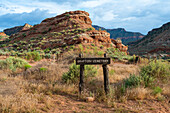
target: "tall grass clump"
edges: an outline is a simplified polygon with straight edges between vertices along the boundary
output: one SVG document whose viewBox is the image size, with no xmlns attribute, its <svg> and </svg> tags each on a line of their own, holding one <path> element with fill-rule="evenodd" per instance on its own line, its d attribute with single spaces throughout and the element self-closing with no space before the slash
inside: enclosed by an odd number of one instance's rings
<svg viewBox="0 0 170 113">
<path fill-rule="evenodd" d="M 0 69 L 9 69 L 13 71 L 16 71 L 17 68 L 22 68 L 26 65 L 28 65 L 28 62 L 23 59 L 20 58 L 10 57 L 4 60 L 0 60 Z"/>
<path fill-rule="evenodd" d="M 71 66 L 69 67 L 69 71 L 63 74 L 62 79 L 64 82 L 71 83 L 76 83 L 78 81 L 80 74 L 80 66 L 78 65 L 75 64 L 77 63 L 75 63 L 71 64 Z M 85 65 L 84 76 L 87 77 L 91 76 L 92 77 L 96 76 L 97 72 L 97 69 L 93 66 L 89 65 Z"/>
</svg>

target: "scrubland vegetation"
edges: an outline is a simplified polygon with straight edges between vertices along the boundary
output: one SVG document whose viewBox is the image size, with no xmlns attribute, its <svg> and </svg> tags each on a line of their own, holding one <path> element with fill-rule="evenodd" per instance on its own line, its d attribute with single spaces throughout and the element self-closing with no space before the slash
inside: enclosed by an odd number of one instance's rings
<svg viewBox="0 0 170 113">
<path fill-rule="evenodd" d="M 130 107 L 131 100 L 135 100 L 134 103 L 139 102 L 141 107 L 143 102 L 148 102 L 152 101 L 160 102 L 164 102 L 168 105 L 167 101 L 170 97 L 170 86 L 169 82 L 170 78 L 170 66 L 168 61 L 156 60 L 150 60 L 142 58 L 141 63 L 137 64 L 133 64 L 135 56 L 126 55 L 118 50 L 113 48 L 109 48 L 104 51 L 101 48 L 94 45 L 88 46 L 87 47 L 80 45 L 76 47 L 70 47 L 69 51 L 64 54 L 62 60 L 55 62 L 44 60 L 40 61 L 42 58 L 39 52 L 30 52 L 26 54 L 25 59 L 19 58 L 10 57 L 2 60 L 0 60 L 0 89 L 4 85 L 8 92 L 3 91 L 3 87 L 0 91 L 0 112 L 8 113 L 23 112 L 52 112 L 56 111 L 75 112 L 110 112 L 112 108 L 114 108 L 113 112 L 152 112 L 152 108 L 148 108 L 142 110 L 135 108 L 130 108 L 126 106 L 122 107 L 120 103 L 129 105 Z M 103 75 L 102 66 L 98 65 L 90 66 L 89 65 L 85 66 L 85 90 L 82 95 L 79 95 L 78 89 L 79 79 L 79 66 L 75 64 L 74 60 L 81 51 L 85 57 L 101 57 L 106 52 L 108 56 L 112 58 L 112 63 L 108 65 L 109 69 L 110 91 L 108 95 L 105 94 L 103 86 Z M 96 101 L 88 104 L 91 106 L 87 106 L 84 102 L 87 97 L 93 97 Z M 77 103 L 77 101 L 84 103 L 82 104 L 74 104 L 75 109 L 70 107 L 73 102 Z M 29 61 L 38 61 L 36 65 L 32 65 Z M 105 106 L 106 110 L 104 107 L 99 108 L 93 106 L 101 106 L 101 104 Z M 169 109 L 165 107 L 165 112 L 169 111 Z M 63 107 L 64 105 L 68 105 L 68 107 Z M 121 62 L 122 63 L 113 63 L 116 62 Z M 66 102 L 70 102 L 69 104 Z"/>
</svg>

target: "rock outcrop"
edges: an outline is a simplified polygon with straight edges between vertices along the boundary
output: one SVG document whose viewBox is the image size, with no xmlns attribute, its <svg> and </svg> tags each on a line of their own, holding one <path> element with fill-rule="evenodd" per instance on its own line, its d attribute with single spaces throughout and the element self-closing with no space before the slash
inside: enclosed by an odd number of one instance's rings
<svg viewBox="0 0 170 113">
<path fill-rule="evenodd" d="M 27 30 L 33 27 L 33 26 L 26 23 L 26 24 L 22 26 L 18 26 L 11 28 L 6 29 L 5 28 L 4 33 L 10 36 L 11 35 L 21 31 Z"/>
<path fill-rule="evenodd" d="M 10 40 L 9 43 L 16 43 L 14 44 L 18 46 L 23 48 L 20 48 L 24 50 L 33 49 L 35 50 L 40 49 L 53 49 L 60 48 L 68 46 L 75 44 L 85 44 L 94 43 L 97 45 L 103 45 L 108 47 L 111 45 L 115 45 L 115 47 L 120 48 L 122 51 L 122 46 L 120 46 L 120 43 L 111 43 L 114 42 L 110 39 L 110 35 L 108 32 L 100 30 L 94 30 L 96 29 L 92 27 L 92 22 L 90 18 L 89 17 L 89 13 L 88 13 L 84 11 L 70 11 L 52 18 L 48 18 L 42 21 L 40 24 L 36 25 L 29 29 L 23 30 L 17 33 L 10 36 Z M 23 43 L 27 45 L 25 46 L 21 46 Z"/>
<path fill-rule="evenodd" d="M 111 29 L 105 29 L 104 27 L 96 26 L 98 25 L 93 25 L 94 28 L 98 30 L 101 29 L 102 30 L 106 30 L 109 34 L 110 32 L 110 38 L 113 39 L 117 39 L 117 38 L 121 39 L 123 44 L 128 44 L 130 42 L 136 41 L 141 39 L 145 36 L 144 35 L 138 32 L 131 32 L 127 31 L 123 28 Z"/>
<path fill-rule="evenodd" d="M 0 32 L 0 41 L 1 41 L 5 40 L 8 36 L 3 32 Z"/>
<path fill-rule="evenodd" d="M 137 54 L 141 55 L 149 53 L 163 53 L 170 54 L 170 22 L 165 24 L 162 27 L 154 29 L 151 31 L 149 31 L 147 35 L 142 39 L 136 42 L 130 44 L 132 45 L 129 46 L 129 50 L 130 54 Z"/>
</svg>

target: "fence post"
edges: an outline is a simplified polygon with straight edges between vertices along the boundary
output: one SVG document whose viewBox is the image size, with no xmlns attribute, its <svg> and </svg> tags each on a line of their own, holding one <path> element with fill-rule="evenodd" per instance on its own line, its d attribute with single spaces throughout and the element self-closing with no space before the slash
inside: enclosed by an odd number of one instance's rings
<svg viewBox="0 0 170 113">
<path fill-rule="evenodd" d="M 84 90 L 84 65 L 80 65 L 80 77 L 79 88 L 79 92 L 81 95 Z M 82 58 L 84 56 L 81 54 L 79 54 L 79 57 Z"/>
<path fill-rule="evenodd" d="M 103 67 L 104 81 L 104 89 L 106 94 L 108 94 L 109 90 L 109 70 L 107 66 L 107 64 L 103 64 L 102 67 Z M 106 59 L 107 56 L 105 52 L 104 56 Z"/>
</svg>

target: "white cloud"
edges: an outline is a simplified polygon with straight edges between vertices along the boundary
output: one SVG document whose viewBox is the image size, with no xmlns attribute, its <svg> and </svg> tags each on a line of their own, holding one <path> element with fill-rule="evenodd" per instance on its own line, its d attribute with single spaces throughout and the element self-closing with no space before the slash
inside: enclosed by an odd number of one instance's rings
<svg viewBox="0 0 170 113">
<path fill-rule="evenodd" d="M 128 18 L 123 18 L 122 21 L 129 21 L 137 19 L 136 17 L 126 17 Z"/>
<path fill-rule="evenodd" d="M 92 8 L 100 6 L 106 3 L 109 3 L 113 1 L 114 0 L 94 0 L 90 1 L 86 1 L 82 2 L 77 6 L 82 8 L 84 7 L 87 8 Z"/>
</svg>

